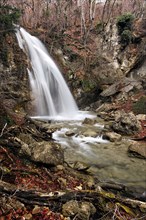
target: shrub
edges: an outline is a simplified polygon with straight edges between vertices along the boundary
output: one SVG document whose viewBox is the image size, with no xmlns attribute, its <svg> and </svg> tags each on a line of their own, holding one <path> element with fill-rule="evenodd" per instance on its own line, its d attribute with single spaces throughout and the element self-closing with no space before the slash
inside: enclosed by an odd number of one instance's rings
<svg viewBox="0 0 146 220">
<path fill-rule="evenodd" d="M 117 20 L 117 25 L 119 33 L 119 34 L 123 34 L 121 33 L 125 30 L 131 30 L 133 21 L 134 20 L 134 16 L 130 13 L 126 13 L 128 14 L 124 14 L 118 17 Z"/>
<path fill-rule="evenodd" d="M 17 8 L 6 5 L 4 6 L 0 5 L 0 29 L 3 30 L 11 30 L 13 27 L 13 23 L 17 23 L 20 17 L 20 12 Z"/>
<path fill-rule="evenodd" d="M 101 33 L 103 30 L 104 24 L 100 22 L 101 23 L 97 23 L 96 26 L 96 30 L 97 34 Z"/>
<path fill-rule="evenodd" d="M 121 40 L 120 41 L 123 46 L 127 46 L 128 44 L 132 42 L 133 38 L 132 31 L 131 32 L 132 28 L 132 24 L 134 19 L 134 16 L 132 14 L 128 13 L 126 14 L 124 14 L 118 17 L 117 20 L 117 24 L 116 22 L 118 29 L 119 34 L 121 38 Z"/>
<path fill-rule="evenodd" d="M 85 92 L 88 92 L 94 89 L 96 85 L 95 81 L 86 79 L 82 79 L 81 82 L 82 87 Z"/>
<path fill-rule="evenodd" d="M 122 45 L 126 45 L 125 46 L 132 42 L 133 37 L 131 31 L 129 30 L 124 30 L 121 34 L 121 41 Z"/>
</svg>

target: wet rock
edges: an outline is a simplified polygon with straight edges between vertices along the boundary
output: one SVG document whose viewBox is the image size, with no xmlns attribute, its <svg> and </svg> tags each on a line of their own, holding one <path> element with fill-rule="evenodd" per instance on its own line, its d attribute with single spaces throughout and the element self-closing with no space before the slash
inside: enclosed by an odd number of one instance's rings
<svg viewBox="0 0 146 220">
<path fill-rule="evenodd" d="M 123 134 L 130 135 L 136 133 L 136 132 L 141 130 L 141 124 L 137 119 L 135 115 L 131 112 L 130 113 L 126 113 L 123 111 L 118 111 L 116 112 L 115 113 L 115 122 L 113 122 L 112 127 L 114 131 L 119 132 Z"/>
<path fill-rule="evenodd" d="M 88 137 L 97 137 L 98 135 L 98 133 L 97 132 L 90 129 L 88 129 L 82 133 L 83 136 Z"/>
<path fill-rule="evenodd" d="M 73 200 L 70 201 L 66 203 L 62 206 L 62 212 L 65 217 L 69 217 L 74 216 L 79 212 L 79 203 L 77 201 Z"/>
<path fill-rule="evenodd" d="M 95 214 L 96 210 L 96 209 L 92 203 L 88 202 L 82 202 L 80 208 L 78 216 L 78 219 L 83 220 L 89 220 L 90 216 L 93 216 Z"/>
<path fill-rule="evenodd" d="M 75 132 L 71 130 L 68 131 L 64 134 L 69 137 L 76 135 L 75 134 Z"/>
<path fill-rule="evenodd" d="M 106 132 L 103 136 L 103 138 L 110 140 L 112 142 L 119 141 L 123 138 L 122 137 L 121 135 L 114 132 Z"/>
<path fill-rule="evenodd" d="M 83 124 L 93 125 L 97 122 L 93 119 L 87 118 L 86 117 L 82 123 Z"/>
<path fill-rule="evenodd" d="M 33 144 L 33 146 L 31 152 L 31 158 L 33 161 L 45 163 L 47 164 L 57 166 L 55 165 L 63 164 L 64 159 L 64 155 L 63 151 L 60 146 L 60 145 L 57 144 L 52 142 L 50 143 L 43 141 L 45 142 L 40 142 Z"/>
<path fill-rule="evenodd" d="M 142 157 L 140 158 L 145 158 L 146 160 L 146 144 L 145 143 L 141 143 L 134 141 L 136 142 L 134 142 L 130 145 L 128 151 L 133 154 L 135 155 L 133 156 Z"/>
<path fill-rule="evenodd" d="M 111 108 L 111 104 L 103 104 L 97 108 L 96 111 L 98 113 L 102 112 L 106 112 L 110 110 Z"/>
<path fill-rule="evenodd" d="M 84 171 L 90 168 L 91 167 L 87 164 L 83 162 L 78 161 L 74 163 L 74 167 L 73 168 L 79 171 Z"/>
<path fill-rule="evenodd" d="M 93 216 L 95 214 L 96 210 L 96 209 L 92 203 L 88 202 L 84 202 L 80 203 L 74 200 L 72 200 L 64 204 L 62 208 L 62 212 L 65 217 L 71 217 L 76 216 L 77 218 L 75 219 L 82 220 L 89 220 L 90 216 Z"/>
<path fill-rule="evenodd" d="M 104 112 L 100 111 L 102 112 L 98 112 L 97 115 L 99 117 L 102 119 L 104 119 L 104 121 L 114 120 L 113 119 L 113 118 L 108 112 L 102 111 Z"/>
</svg>

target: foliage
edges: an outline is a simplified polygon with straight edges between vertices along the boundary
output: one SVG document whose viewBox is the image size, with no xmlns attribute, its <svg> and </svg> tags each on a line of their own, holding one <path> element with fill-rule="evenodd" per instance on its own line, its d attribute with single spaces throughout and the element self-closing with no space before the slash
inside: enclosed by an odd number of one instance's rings
<svg viewBox="0 0 146 220">
<path fill-rule="evenodd" d="M 94 89 L 96 85 L 96 84 L 93 80 L 83 79 L 82 78 L 81 83 L 82 87 L 85 92 L 88 92 Z"/>
<path fill-rule="evenodd" d="M 103 31 L 104 23 L 100 22 L 98 22 L 96 26 L 96 30 L 97 34 L 101 33 Z"/>
<path fill-rule="evenodd" d="M 119 34 L 123 34 L 121 33 L 125 30 L 131 30 L 133 21 L 134 20 L 134 16 L 130 13 L 125 13 L 127 14 L 124 14 L 118 17 L 117 20 L 117 25 L 119 33 Z"/>
<path fill-rule="evenodd" d="M 132 108 L 134 113 L 139 114 L 146 114 L 146 96 L 142 96 L 135 104 L 133 104 Z"/>
<path fill-rule="evenodd" d="M 0 5 L 0 29 L 3 30 L 11 30 L 13 26 L 13 23 L 17 23 L 19 19 L 20 15 L 20 11 L 16 8 L 8 5 Z"/>
<path fill-rule="evenodd" d="M 132 25 L 134 18 L 134 17 L 131 13 L 128 13 L 124 14 L 118 17 L 117 19 L 117 23 L 116 23 L 117 25 L 119 34 L 121 38 L 121 43 L 123 46 L 127 46 L 130 42 L 132 42 L 133 37 L 132 34 L 131 29 L 132 31 Z"/>
<path fill-rule="evenodd" d="M 132 42 L 133 37 L 131 31 L 129 30 L 124 30 L 121 34 L 121 41 L 122 45 L 126 45 L 125 46 Z"/>
</svg>

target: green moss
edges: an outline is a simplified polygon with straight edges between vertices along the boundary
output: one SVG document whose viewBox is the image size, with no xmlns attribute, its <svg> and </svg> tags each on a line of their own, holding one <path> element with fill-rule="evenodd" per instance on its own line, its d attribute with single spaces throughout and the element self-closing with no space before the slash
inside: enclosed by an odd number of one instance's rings
<svg viewBox="0 0 146 220">
<path fill-rule="evenodd" d="M 83 79 L 82 81 L 81 79 L 81 84 L 84 91 L 87 92 L 88 92 L 94 89 L 96 86 L 95 82 L 93 80 Z"/>
<path fill-rule="evenodd" d="M 135 114 L 146 114 L 146 96 L 142 96 L 134 105 L 133 103 L 132 109 Z"/>
</svg>

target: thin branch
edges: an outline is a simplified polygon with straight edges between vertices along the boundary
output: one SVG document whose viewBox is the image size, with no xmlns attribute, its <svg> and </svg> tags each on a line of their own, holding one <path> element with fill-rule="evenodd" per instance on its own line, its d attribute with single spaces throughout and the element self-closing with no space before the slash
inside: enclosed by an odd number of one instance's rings
<svg viewBox="0 0 146 220">
<path fill-rule="evenodd" d="M 0 137 L 2 137 L 5 129 L 7 127 L 7 123 L 6 122 L 1 132 Z"/>
</svg>

